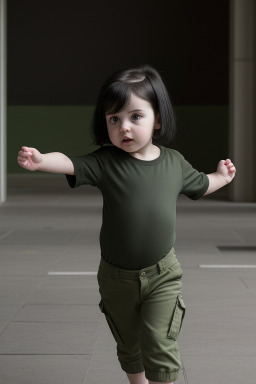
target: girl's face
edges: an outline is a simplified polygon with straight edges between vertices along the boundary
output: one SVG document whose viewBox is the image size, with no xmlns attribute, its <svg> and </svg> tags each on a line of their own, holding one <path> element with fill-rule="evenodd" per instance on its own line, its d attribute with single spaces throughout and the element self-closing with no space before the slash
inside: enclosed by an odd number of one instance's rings
<svg viewBox="0 0 256 384">
<path fill-rule="evenodd" d="M 157 153 L 159 156 L 159 148 L 152 144 L 152 138 L 155 130 L 160 129 L 161 125 L 159 116 L 155 117 L 153 109 L 149 102 L 140 98 L 133 94 L 131 94 L 130 103 L 121 111 L 114 114 L 106 114 L 106 120 L 109 137 L 112 144 L 135 157 L 146 160 L 152 160 Z"/>
</svg>

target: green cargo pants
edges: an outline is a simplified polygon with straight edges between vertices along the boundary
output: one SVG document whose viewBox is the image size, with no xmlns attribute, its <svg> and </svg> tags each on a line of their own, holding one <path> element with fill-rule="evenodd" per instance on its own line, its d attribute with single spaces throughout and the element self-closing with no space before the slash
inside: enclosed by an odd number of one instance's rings
<svg viewBox="0 0 256 384">
<path fill-rule="evenodd" d="M 102 259 L 99 268 L 98 275 L 99 289 L 101 297 L 100 308 L 104 314 L 117 345 L 117 354 L 122 368 L 125 372 L 134 374 L 144 371 L 147 379 L 152 381 L 169 382 L 176 380 L 181 366 L 181 362 L 177 340 L 185 313 L 185 308 L 181 293 L 182 285 L 181 280 L 182 272 L 173 248 L 159 263 L 141 270 L 125 270 L 111 265 Z"/>
</svg>

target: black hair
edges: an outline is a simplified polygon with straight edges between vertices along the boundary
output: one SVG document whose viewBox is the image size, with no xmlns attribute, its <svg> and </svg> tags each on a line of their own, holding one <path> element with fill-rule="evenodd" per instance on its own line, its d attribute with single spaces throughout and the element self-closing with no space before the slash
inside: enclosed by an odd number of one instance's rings
<svg viewBox="0 0 256 384">
<path fill-rule="evenodd" d="M 147 65 L 124 70 L 115 73 L 105 82 L 99 94 L 95 110 L 92 123 L 91 131 L 95 144 L 100 145 L 111 143 L 108 134 L 105 113 L 112 114 L 117 113 L 123 110 L 128 104 L 132 93 L 138 97 L 149 102 L 153 108 L 155 116 L 159 113 L 161 125 L 160 129 L 155 131 L 153 138 L 153 142 L 157 144 L 168 145 L 174 138 L 176 129 L 175 118 L 175 114 L 167 90 L 159 73 L 150 66 Z"/>
</svg>

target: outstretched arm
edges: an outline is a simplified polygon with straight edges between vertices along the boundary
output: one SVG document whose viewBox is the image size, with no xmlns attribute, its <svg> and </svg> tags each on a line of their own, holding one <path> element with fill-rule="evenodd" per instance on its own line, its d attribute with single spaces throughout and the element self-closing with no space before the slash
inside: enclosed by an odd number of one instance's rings
<svg viewBox="0 0 256 384">
<path fill-rule="evenodd" d="M 212 193 L 231 182 L 235 176 L 236 170 L 235 166 L 234 165 L 229 158 L 226 160 L 221 160 L 218 165 L 217 170 L 215 173 L 209 174 L 207 175 L 209 179 L 209 186 L 205 194 L 206 195 Z"/>
<path fill-rule="evenodd" d="M 61 173 L 65 174 L 74 175 L 74 168 L 73 164 L 69 158 L 65 155 L 61 153 L 57 152 L 42 154 L 36 149 L 27 147 L 24 146 L 18 154 L 17 162 L 21 167 L 31 171 L 37 171 L 37 170 L 46 172 L 57 173 Z"/>
</svg>

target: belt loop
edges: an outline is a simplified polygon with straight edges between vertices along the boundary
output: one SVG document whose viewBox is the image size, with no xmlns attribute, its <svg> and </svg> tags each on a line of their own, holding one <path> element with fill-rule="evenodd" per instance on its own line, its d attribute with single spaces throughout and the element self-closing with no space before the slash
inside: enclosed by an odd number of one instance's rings
<svg viewBox="0 0 256 384">
<path fill-rule="evenodd" d="M 164 271 L 164 267 L 161 259 L 157 264 L 159 273 L 160 274 Z"/>
<path fill-rule="evenodd" d="M 115 267 L 115 280 L 119 280 L 118 269 L 118 267 Z"/>
</svg>

